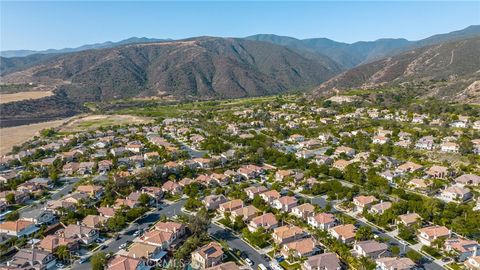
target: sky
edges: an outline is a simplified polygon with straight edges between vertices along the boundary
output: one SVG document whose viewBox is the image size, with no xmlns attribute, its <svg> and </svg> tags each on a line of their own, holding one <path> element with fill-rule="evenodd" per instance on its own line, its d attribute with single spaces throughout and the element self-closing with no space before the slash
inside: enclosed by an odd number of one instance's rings
<svg viewBox="0 0 480 270">
<path fill-rule="evenodd" d="M 178 39 L 199 36 L 243 37 L 254 34 L 265 33 L 303 38 L 326 37 L 337 41 L 348 42 L 375 40 L 381 38 L 406 38 L 410 40 L 417 40 L 436 34 L 459 30 L 471 25 L 480 24 L 480 1 L 459 2 L 441 1 L 427 1 L 423 2 L 411 1 L 353 1 L 349 2 L 331 1 L 280 1 L 242 1 L 215 1 L 211 2 L 197 1 L 190 2 L 182 1 L 171 2 L 161 1 L 134 2 L 126 1 L 117 2 L 113 1 L 50 1 L 0 1 L 0 50 L 34 49 L 40 50 L 53 48 L 57 49 L 107 41 L 117 41 L 135 36 L 141 37 Z"/>
</svg>

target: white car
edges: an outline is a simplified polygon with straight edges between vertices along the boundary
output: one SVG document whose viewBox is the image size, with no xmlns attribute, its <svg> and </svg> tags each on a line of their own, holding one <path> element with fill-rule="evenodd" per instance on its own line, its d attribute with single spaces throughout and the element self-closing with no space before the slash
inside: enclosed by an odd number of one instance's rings
<svg viewBox="0 0 480 270">
<path fill-rule="evenodd" d="M 128 244 L 124 243 L 120 245 L 119 248 L 120 249 L 124 249 L 127 245 Z"/>
<path fill-rule="evenodd" d="M 56 269 L 61 269 L 65 266 L 61 263 L 57 263 L 55 266 L 58 268 Z"/>
<path fill-rule="evenodd" d="M 253 261 L 252 261 L 248 258 L 246 258 L 245 261 L 248 265 L 253 266 Z"/>
</svg>

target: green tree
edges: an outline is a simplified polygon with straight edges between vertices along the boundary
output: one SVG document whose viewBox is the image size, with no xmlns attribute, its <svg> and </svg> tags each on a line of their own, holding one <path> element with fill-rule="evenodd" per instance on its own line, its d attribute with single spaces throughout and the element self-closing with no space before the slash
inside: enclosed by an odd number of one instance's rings
<svg viewBox="0 0 480 270">
<path fill-rule="evenodd" d="M 139 196 L 139 201 L 142 206 L 144 206 L 144 207 L 149 205 L 151 197 L 147 194 L 144 193 Z"/>
<path fill-rule="evenodd" d="M 367 226 L 361 226 L 357 231 L 355 237 L 355 239 L 360 241 L 372 239 L 373 237 L 373 233 L 371 227 Z"/>
<path fill-rule="evenodd" d="M 63 261 L 66 261 L 69 257 L 70 252 L 69 251 L 68 247 L 65 245 L 61 245 L 57 247 L 55 251 L 55 256 L 59 259 Z"/>
<path fill-rule="evenodd" d="M 14 193 L 8 193 L 5 198 L 8 204 L 15 204 L 16 202 Z"/>
<path fill-rule="evenodd" d="M 107 260 L 106 261 L 106 256 L 104 252 L 97 252 L 92 255 L 91 260 L 92 270 L 103 270 L 106 264 Z"/>
</svg>

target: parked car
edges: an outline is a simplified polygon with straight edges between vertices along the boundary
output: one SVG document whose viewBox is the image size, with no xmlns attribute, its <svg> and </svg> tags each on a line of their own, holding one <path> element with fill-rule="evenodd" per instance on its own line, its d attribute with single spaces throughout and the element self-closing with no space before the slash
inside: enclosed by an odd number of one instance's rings
<svg viewBox="0 0 480 270">
<path fill-rule="evenodd" d="M 252 261 L 248 258 L 245 259 L 245 260 L 248 265 L 251 266 L 254 264 L 253 261 Z"/>
<path fill-rule="evenodd" d="M 120 245 L 119 248 L 120 249 L 124 249 L 127 245 L 127 243 L 124 243 Z"/>
</svg>

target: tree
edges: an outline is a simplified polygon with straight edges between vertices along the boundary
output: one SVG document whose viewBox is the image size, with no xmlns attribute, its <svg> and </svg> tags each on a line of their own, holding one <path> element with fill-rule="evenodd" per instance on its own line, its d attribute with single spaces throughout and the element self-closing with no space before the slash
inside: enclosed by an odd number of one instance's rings
<svg viewBox="0 0 480 270">
<path fill-rule="evenodd" d="M 417 263 L 419 263 L 422 259 L 422 255 L 415 251 L 411 249 L 412 250 L 407 251 L 406 256 L 412 260 L 413 261 Z"/>
<path fill-rule="evenodd" d="M 104 252 L 97 252 L 92 255 L 91 260 L 92 270 L 103 270 L 106 264 L 106 256 Z"/>
<path fill-rule="evenodd" d="M 206 232 L 210 224 L 210 218 L 206 209 L 204 208 L 203 208 L 198 211 L 196 215 L 190 217 L 189 223 L 189 227 L 193 235 L 197 236 L 202 234 Z"/>
<path fill-rule="evenodd" d="M 355 239 L 360 241 L 372 239 L 373 238 L 373 234 L 372 229 L 368 226 L 361 226 L 357 231 L 355 237 Z"/>
<path fill-rule="evenodd" d="M 8 204 L 15 204 L 16 202 L 15 198 L 15 194 L 13 193 L 8 193 L 5 198 Z"/>
<path fill-rule="evenodd" d="M 69 257 L 70 253 L 68 247 L 65 245 L 61 245 L 57 247 L 55 251 L 55 254 L 57 258 L 63 261 L 66 261 Z"/>
<path fill-rule="evenodd" d="M 19 219 L 19 215 L 18 211 L 13 211 L 15 212 L 10 212 L 12 213 L 7 214 L 6 219 L 8 221 L 15 221 Z"/>
<path fill-rule="evenodd" d="M 400 247 L 396 246 L 391 246 L 390 250 L 392 255 L 394 256 L 398 256 L 400 253 Z"/>
<path fill-rule="evenodd" d="M 148 206 L 150 202 L 150 196 L 148 194 L 142 193 L 139 197 L 139 201 L 142 206 Z"/>
</svg>

